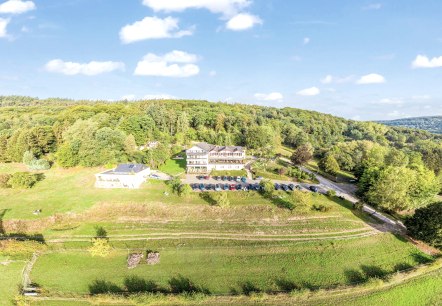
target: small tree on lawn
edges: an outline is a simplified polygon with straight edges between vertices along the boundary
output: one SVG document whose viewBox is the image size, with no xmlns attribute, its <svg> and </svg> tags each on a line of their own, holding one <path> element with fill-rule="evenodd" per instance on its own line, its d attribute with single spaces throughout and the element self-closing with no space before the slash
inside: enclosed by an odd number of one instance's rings
<svg viewBox="0 0 442 306">
<path fill-rule="evenodd" d="M 262 188 L 262 193 L 266 196 L 271 196 L 273 194 L 274 190 L 274 184 L 269 180 L 262 180 L 260 183 L 260 184 Z"/>
<path fill-rule="evenodd" d="M 331 189 L 329 190 L 328 190 L 326 194 L 327 194 L 328 197 L 332 198 L 336 196 L 336 191 L 332 189 Z"/>
<path fill-rule="evenodd" d="M 302 165 L 306 163 L 312 159 L 313 157 L 314 149 L 310 143 L 306 143 L 304 144 L 299 146 L 293 153 L 290 159 L 296 165 Z"/>
<path fill-rule="evenodd" d="M 187 184 L 183 184 L 179 186 L 178 191 L 179 196 L 184 197 L 186 197 L 190 195 L 192 191 L 192 188 Z"/>
<path fill-rule="evenodd" d="M 225 192 L 221 192 L 216 194 L 215 200 L 218 206 L 223 207 L 229 207 L 230 205 L 230 201 L 227 196 L 227 193 Z"/>
<path fill-rule="evenodd" d="M 298 190 L 294 190 L 291 194 L 291 200 L 294 206 L 297 211 L 306 212 L 312 209 L 312 197 L 310 192 L 306 192 Z"/>
<path fill-rule="evenodd" d="M 92 256 L 107 257 L 111 251 L 111 247 L 107 238 L 93 238 L 92 241 L 92 245 L 89 249 L 89 251 Z"/>
<path fill-rule="evenodd" d="M 32 188 L 38 180 L 36 175 L 26 172 L 16 172 L 18 173 L 14 173 L 8 181 L 8 183 L 13 189 L 21 188 L 25 189 Z"/>
</svg>

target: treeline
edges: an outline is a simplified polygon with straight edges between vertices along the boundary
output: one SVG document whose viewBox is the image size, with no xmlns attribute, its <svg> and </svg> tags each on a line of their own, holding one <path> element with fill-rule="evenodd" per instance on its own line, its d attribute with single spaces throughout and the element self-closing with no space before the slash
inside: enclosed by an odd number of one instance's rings
<svg viewBox="0 0 442 306">
<path fill-rule="evenodd" d="M 442 116 L 431 116 L 427 117 L 407 118 L 388 121 L 381 121 L 379 122 L 391 126 L 398 126 L 418 129 L 425 130 L 434 133 L 442 134 Z"/>
<path fill-rule="evenodd" d="M 25 156 L 35 164 L 41 164 L 43 159 L 63 167 L 84 166 L 96 166 L 128 161 L 142 162 L 157 167 L 192 141 L 203 141 L 220 145 L 242 145 L 248 148 L 248 152 L 264 158 L 274 157 L 279 147 L 283 145 L 293 148 L 299 153 L 298 160 L 314 157 L 321 160 L 320 165 L 326 172 L 333 173 L 342 170 L 354 173 L 359 180 L 360 194 L 367 201 L 374 204 L 383 202 L 386 208 L 396 210 L 412 209 L 428 204 L 430 198 L 440 186 L 437 176 L 442 172 L 442 136 L 419 130 L 391 127 L 376 123 L 352 121 L 316 112 L 289 108 L 277 108 L 239 104 L 211 103 L 205 101 L 183 100 L 122 102 L 77 101 L 62 99 L 49 99 L 43 100 L 27 97 L 0 97 L 0 162 L 23 162 Z M 137 150 L 149 141 L 159 141 L 160 145 L 152 150 Z M 392 186 L 397 192 L 393 195 L 381 194 L 382 186 Z"/>
</svg>

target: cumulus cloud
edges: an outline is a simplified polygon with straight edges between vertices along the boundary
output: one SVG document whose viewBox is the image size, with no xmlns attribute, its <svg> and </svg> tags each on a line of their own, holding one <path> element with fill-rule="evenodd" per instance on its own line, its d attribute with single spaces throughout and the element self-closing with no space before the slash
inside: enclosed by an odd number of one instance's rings
<svg viewBox="0 0 442 306">
<path fill-rule="evenodd" d="M 160 56 L 152 53 L 147 54 L 142 60 L 138 62 L 134 75 L 145 76 L 180 77 L 190 77 L 199 74 L 200 68 L 194 64 L 198 59 L 196 55 L 181 51 L 176 50 Z"/>
<path fill-rule="evenodd" d="M 330 75 L 327 75 L 319 81 L 324 84 L 333 84 L 331 83 L 339 84 L 351 82 L 355 79 L 354 78 L 353 76 L 348 76 L 342 77 Z"/>
<path fill-rule="evenodd" d="M 48 72 L 59 73 L 66 75 L 78 75 L 80 74 L 90 76 L 111 72 L 117 70 L 124 70 L 125 66 L 124 63 L 120 62 L 107 61 L 101 62 L 97 61 L 93 61 L 86 63 L 67 62 L 60 59 L 55 59 L 48 62 L 45 66 L 45 68 Z"/>
<path fill-rule="evenodd" d="M 234 16 L 230 19 L 228 21 L 226 24 L 226 28 L 235 31 L 241 31 L 249 29 L 253 27 L 258 24 L 262 24 L 262 20 L 257 16 L 246 13 L 241 13 Z"/>
<path fill-rule="evenodd" d="M 281 93 L 277 92 L 273 92 L 268 94 L 261 93 L 257 93 L 253 96 L 258 100 L 265 101 L 280 101 L 283 99 L 283 95 Z"/>
<path fill-rule="evenodd" d="M 415 68 L 435 68 L 442 67 L 442 56 L 430 58 L 424 55 L 418 55 L 412 63 L 412 67 Z"/>
<path fill-rule="evenodd" d="M 316 87 L 310 87 L 312 88 L 307 88 L 299 91 L 298 90 L 297 95 L 304 96 L 315 96 L 320 94 L 320 89 Z"/>
<path fill-rule="evenodd" d="M 309 37 L 305 37 L 303 40 L 303 44 L 306 45 L 310 43 L 311 39 Z"/>
<path fill-rule="evenodd" d="M 7 31 L 7 27 L 10 21 L 10 19 L 0 18 L 0 38 L 3 38 L 8 36 Z"/>
<path fill-rule="evenodd" d="M 127 25 L 122 28 L 119 33 L 121 41 L 126 44 L 138 41 L 150 39 L 171 38 L 177 38 L 192 35 L 193 31 L 192 29 L 184 30 L 180 30 L 178 25 L 179 21 L 177 18 L 167 17 L 163 19 L 156 17 L 145 17 L 145 18 L 132 24 Z"/>
<path fill-rule="evenodd" d="M 213 13 L 217 13 L 222 14 L 227 16 L 231 16 L 236 14 L 242 9 L 250 5 L 252 1 L 250 0 L 143 0 L 143 4 L 149 7 L 155 11 L 178 12 L 183 11 L 187 9 L 206 9 Z"/>
<path fill-rule="evenodd" d="M 0 4 L 0 13 L 5 14 L 21 14 L 35 9 L 36 7 L 34 2 L 30 1 L 12 0 L 10 0 Z"/>
<path fill-rule="evenodd" d="M 365 75 L 359 78 L 356 83 L 361 85 L 372 84 L 377 84 L 384 83 L 386 82 L 385 77 L 379 74 L 374 73 L 370 73 L 372 74 Z"/>
</svg>

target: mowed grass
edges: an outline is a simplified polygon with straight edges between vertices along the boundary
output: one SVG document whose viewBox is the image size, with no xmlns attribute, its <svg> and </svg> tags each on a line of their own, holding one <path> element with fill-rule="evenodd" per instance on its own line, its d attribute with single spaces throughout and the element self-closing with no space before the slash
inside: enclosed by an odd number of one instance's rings
<svg viewBox="0 0 442 306">
<path fill-rule="evenodd" d="M 122 287 L 125 277 L 134 275 L 144 279 L 153 281 L 162 287 L 167 288 L 169 279 L 181 275 L 214 294 L 225 294 L 243 291 L 243 286 L 250 283 L 259 290 L 281 290 L 281 283 L 289 282 L 305 288 L 326 287 L 357 282 L 355 275 L 366 273 L 390 273 L 404 266 L 413 266 L 429 258 L 425 255 L 419 252 L 414 246 L 389 234 L 380 234 L 374 236 L 358 239 L 317 242 L 289 243 L 277 243 L 273 242 L 254 244 L 237 241 L 217 243 L 213 240 L 200 240 L 194 244 L 192 240 L 170 241 L 149 241 L 135 244 L 136 246 L 160 251 L 161 261 L 158 265 L 151 266 L 144 264 L 132 270 L 128 270 L 126 264 L 127 255 L 133 245 L 125 241 L 126 250 L 116 250 L 107 258 L 92 257 L 87 251 L 62 251 L 41 256 L 36 263 L 32 272 L 32 279 L 49 292 L 78 293 L 88 293 L 90 284 L 97 280 L 105 280 Z"/>
<path fill-rule="evenodd" d="M 418 277 L 399 285 L 372 293 L 345 299 L 337 299 L 335 302 L 336 305 L 351 306 L 370 306 L 385 305 L 406 306 L 417 305 L 415 306 L 426 305 L 442 305 L 442 268 L 441 270 Z"/>
<path fill-rule="evenodd" d="M 19 286 L 21 282 L 21 274 L 24 267 L 26 263 L 23 261 L 14 261 L 4 265 L 0 263 L 0 305 L 13 305 L 12 301 L 15 295 L 17 295 L 19 291 Z M 1 258 L 0 258 L 0 262 L 6 260 Z"/>
<path fill-rule="evenodd" d="M 185 173 L 186 169 L 186 160 L 184 159 L 168 159 L 165 164 L 159 167 L 159 170 L 165 173 L 170 175 L 175 176 Z"/>
</svg>

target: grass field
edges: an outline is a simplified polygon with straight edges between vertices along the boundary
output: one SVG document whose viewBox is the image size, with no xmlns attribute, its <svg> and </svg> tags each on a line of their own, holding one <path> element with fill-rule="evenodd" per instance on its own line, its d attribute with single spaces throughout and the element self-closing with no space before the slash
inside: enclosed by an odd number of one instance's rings
<svg viewBox="0 0 442 306">
<path fill-rule="evenodd" d="M 170 175 L 175 176 L 185 173 L 186 169 L 186 160 L 184 159 L 168 159 L 165 164 L 159 167 L 159 170 L 165 173 Z"/>
<path fill-rule="evenodd" d="M 411 245 L 389 234 L 381 234 L 358 239 L 317 242 L 283 243 L 270 242 L 266 243 L 254 244 L 237 241 L 216 243 L 217 241 L 200 239 L 196 242 L 184 239 L 174 241 L 172 246 L 168 241 L 145 241 L 143 249 L 159 250 L 161 257 L 161 263 L 154 266 L 142 265 L 132 270 L 127 269 L 126 264 L 127 250 L 116 250 L 107 258 L 91 257 L 88 252 L 71 251 L 52 253 L 41 256 L 35 264 L 31 278 L 49 292 L 88 293 L 90 285 L 96 280 L 106 280 L 122 288 L 125 277 L 133 276 L 152 281 L 162 287 L 167 287 L 171 278 L 181 275 L 212 293 L 221 294 L 244 291 L 248 283 L 259 291 L 280 290 L 289 283 L 293 286 L 306 288 L 327 287 L 343 284 L 362 282 L 366 276 L 383 276 L 404 267 L 409 267 L 429 259 Z M 143 246 L 138 243 L 133 245 L 137 248 Z M 130 242 L 126 242 L 127 247 L 131 247 Z M 81 274 L 81 278 L 74 277 Z"/>
<path fill-rule="evenodd" d="M 0 256 L 0 262 L 4 262 L 6 264 L 0 264 L 0 305 L 12 305 L 12 300 L 18 292 L 19 286 L 21 282 L 21 274 L 24 267 L 26 263 L 23 261 L 14 261 L 7 263 L 7 259 Z"/>
</svg>

